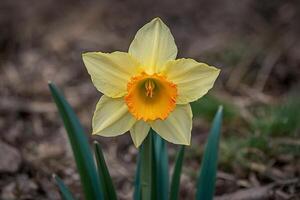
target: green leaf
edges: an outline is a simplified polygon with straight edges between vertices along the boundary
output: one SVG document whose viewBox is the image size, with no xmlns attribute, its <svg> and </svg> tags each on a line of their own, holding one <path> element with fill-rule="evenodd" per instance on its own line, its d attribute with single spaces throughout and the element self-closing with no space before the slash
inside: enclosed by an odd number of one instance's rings
<svg viewBox="0 0 300 200">
<path fill-rule="evenodd" d="M 68 134 L 69 139 L 73 152 L 77 166 L 80 176 L 82 185 L 86 200 L 103 200 L 103 194 L 101 190 L 100 183 L 93 158 L 93 156 L 89 146 L 88 140 L 86 136 L 80 123 L 71 107 L 57 88 L 53 83 L 49 83 L 49 87 L 53 98 L 56 104 L 63 121 Z"/>
<path fill-rule="evenodd" d="M 154 150 L 153 137 L 152 130 L 150 130 L 148 134 L 141 147 L 141 194 L 142 200 L 155 200 L 156 198 L 156 184 L 155 161 L 155 154 Z"/>
<path fill-rule="evenodd" d="M 153 133 L 154 144 L 155 160 L 155 164 L 156 170 L 155 168 L 156 176 L 156 199 L 164 200 L 168 200 L 169 188 L 169 176 L 168 163 L 168 159 L 167 146 L 165 141 L 153 130 L 152 129 Z"/>
<path fill-rule="evenodd" d="M 99 178 L 101 182 L 102 189 L 104 194 L 104 199 L 107 200 L 116 200 L 117 198 L 116 192 L 110 175 L 107 167 L 105 161 L 102 150 L 99 143 L 98 142 L 94 142 L 95 155 L 97 163 Z"/>
<path fill-rule="evenodd" d="M 57 175 L 53 175 L 54 180 L 55 178 L 56 183 L 60 190 L 62 198 L 65 200 L 74 200 L 73 196 L 69 189 L 68 188 L 64 183 Z"/>
<path fill-rule="evenodd" d="M 170 192 L 170 200 L 177 200 L 178 198 L 180 186 L 180 180 L 182 168 L 182 166 L 184 155 L 185 147 L 182 145 L 179 150 L 177 154 L 175 165 L 173 173 L 171 185 Z"/>
<path fill-rule="evenodd" d="M 133 199 L 136 200 L 141 200 L 141 151 L 142 147 L 141 149 L 140 147 L 137 160 L 137 165 L 135 177 L 134 186 L 134 190 Z"/>
<path fill-rule="evenodd" d="M 212 200 L 214 195 L 215 185 L 216 176 L 217 170 L 218 152 L 220 133 L 222 121 L 222 117 L 223 111 L 222 106 L 220 106 L 214 118 L 212 128 L 209 135 L 204 154 L 202 161 L 202 165 L 200 171 L 200 172 L 197 183 L 196 200 Z"/>
</svg>

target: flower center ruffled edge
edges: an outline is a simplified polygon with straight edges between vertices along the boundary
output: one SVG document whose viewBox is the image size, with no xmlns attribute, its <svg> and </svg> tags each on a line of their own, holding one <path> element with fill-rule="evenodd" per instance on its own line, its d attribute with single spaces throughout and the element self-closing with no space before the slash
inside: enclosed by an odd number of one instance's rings
<svg viewBox="0 0 300 200">
<path fill-rule="evenodd" d="M 164 75 L 156 74 L 150 75 L 144 72 L 138 75 L 131 78 L 127 85 L 127 94 L 125 97 L 125 101 L 128 107 L 130 113 L 138 120 L 143 120 L 147 122 L 149 121 L 153 121 L 158 119 L 165 120 L 171 112 L 175 109 L 176 105 L 177 91 L 177 85 L 168 80 Z"/>
</svg>

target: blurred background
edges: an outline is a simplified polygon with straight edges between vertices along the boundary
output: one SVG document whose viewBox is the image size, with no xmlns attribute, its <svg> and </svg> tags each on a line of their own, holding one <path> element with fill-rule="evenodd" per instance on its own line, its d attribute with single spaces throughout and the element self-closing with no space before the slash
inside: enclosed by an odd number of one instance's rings
<svg viewBox="0 0 300 200">
<path fill-rule="evenodd" d="M 68 100 L 75 109 L 87 132 L 91 132 L 91 119 L 96 103 L 101 95 L 93 86 L 81 58 L 81 53 L 87 51 L 126 51 L 137 30 L 154 17 L 160 17 L 170 28 L 175 38 L 179 51 L 178 57 L 190 57 L 217 67 L 222 70 L 214 88 L 203 98 L 193 103 L 194 123 L 191 145 L 186 152 L 181 185 L 181 199 L 193 199 L 195 181 L 202 156 L 203 148 L 213 116 L 219 104 L 224 105 L 225 112 L 219 158 L 219 169 L 216 190 L 217 200 L 278 199 L 300 199 L 300 93 L 300 0 L 245 0 L 241 1 L 201 0 L 188 1 L 172 0 L 160 1 L 132 0 L 89 0 L 83 1 L 59 0 L 29 0 L 25 1 L 9 0 L 1 0 L 0 5 L 0 199 L 6 200 L 15 199 L 61 199 L 51 176 L 53 172 L 62 177 L 79 199 L 83 198 L 80 188 L 79 178 L 63 125 L 49 92 L 47 83 L 50 79 L 64 92 Z M 91 141 L 95 139 L 101 143 L 120 199 L 131 199 L 137 151 L 128 134 L 116 138 L 90 137 Z M 169 144 L 170 163 L 173 163 L 178 146 Z"/>
</svg>

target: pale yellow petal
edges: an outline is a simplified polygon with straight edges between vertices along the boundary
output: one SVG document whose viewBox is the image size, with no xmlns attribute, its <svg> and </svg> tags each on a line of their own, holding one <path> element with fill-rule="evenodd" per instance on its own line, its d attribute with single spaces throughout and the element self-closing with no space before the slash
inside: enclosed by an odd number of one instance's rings
<svg viewBox="0 0 300 200">
<path fill-rule="evenodd" d="M 138 148 L 142 143 L 148 134 L 148 133 L 150 129 L 150 125 L 143 121 L 144 120 L 140 120 L 136 122 L 130 130 L 131 137 L 136 147 Z"/>
<path fill-rule="evenodd" d="M 139 61 L 142 65 L 147 73 L 152 74 L 158 72 L 160 68 L 164 65 L 166 61 L 175 59 L 177 55 L 177 47 L 175 43 L 174 39 L 168 27 L 164 24 L 162 20 L 157 17 L 150 22 L 143 26 L 137 33 L 129 48 L 129 53 Z"/>
<path fill-rule="evenodd" d="M 124 101 L 124 98 L 111 98 L 104 95 L 103 95 L 97 104 L 95 112 L 92 120 L 93 134 L 95 134 L 108 137 L 120 135 L 131 129 L 134 124 L 136 121 L 134 117 L 128 112 L 128 110 L 127 106 Z"/>
<path fill-rule="evenodd" d="M 192 113 L 191 108 L 189 104 L 185 104 L 187 105 L 177 105 L 174 111 L 170 114 L 166 120 L 157 120 L 151 123 L 151 127 L 162 137 L 166 140 L 172 143 L 176 144 L 180 144 L 189 145 L 190 143 L 191 134 L 192 126 Z"/>
<path fill-rule="evenodd" d="M 174 61 L 170 61 L 165 65 L 162 73 L 167 76 L 167 80 L 168 79 L 177 85 L 178 92 L 178 96 L 176 102 L 178 104 L 185 104 L 196 100 L 200 98 L 208 92 L 208 90 L 212 88 L 214 83 L 220 72 L 220 70 L 214 67 L 208 65 L 204 63 L 200 63 L 192 59 L 179 59 Z"/>
<path fill-rule="evenodd" d="M 115 52 L 108 54 L 109 53 L 92 52 L 82 54 L 84 63 L 89 73 L 96 88 L 101 92 L 107 96 L 114 98 L 125 96 L 127 88 L 127 84 L 131 77 L 137 73 L 138 69 L 138 62 L 127 53 L 121 52 Z"/>
</svg>

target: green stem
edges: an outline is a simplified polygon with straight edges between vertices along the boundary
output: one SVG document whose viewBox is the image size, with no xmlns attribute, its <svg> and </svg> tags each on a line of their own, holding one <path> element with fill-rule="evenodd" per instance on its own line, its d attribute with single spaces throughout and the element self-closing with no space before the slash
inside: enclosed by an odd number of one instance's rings
<svg viewBox="0 0 300 200">
<path fill-rule="evenodd" d="M 154 163 L 153 155 L 154 157 L 153 150 L 153 138 L 152 131 L 150 130 L 148 135 L 143 143 L 141 153 L 141 184 L 142 200 L 150 200 L 154 198 L 153 191 L 153 179 L 155 174 L 154 173 L 154 169 L 153 167 Z"/>
</svg>

